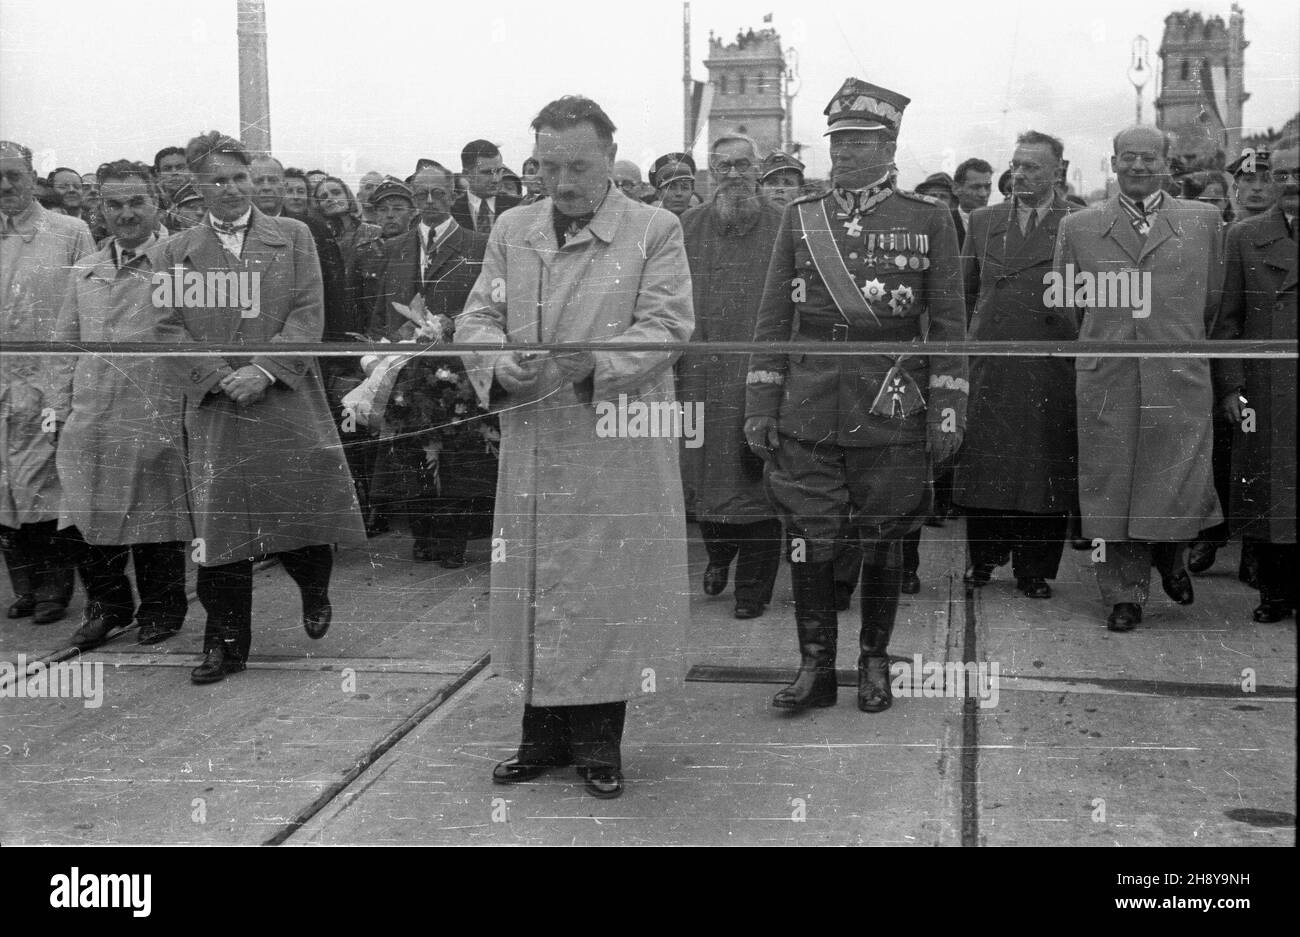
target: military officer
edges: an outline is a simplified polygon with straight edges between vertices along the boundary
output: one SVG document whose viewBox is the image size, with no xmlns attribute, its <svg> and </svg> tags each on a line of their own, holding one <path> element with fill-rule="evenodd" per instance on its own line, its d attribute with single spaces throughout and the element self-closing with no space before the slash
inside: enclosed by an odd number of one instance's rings
<svg viewBox="0 0 1300 937">
<path fill-rule="evenodd" d="M 864 712 L 879 712 L 892 705 L 887 648 L 896 614 L 902 576 L 900 536 L 916 529 L 931 508 L 930 465 L 955 454 L 963 433 L 968 390 L 966 360 L 960 355 L 826 356 L 814 353 L 820 343 L 863 341 L 917 342 L 964 340 L 966 322 L 956 233 L 948 209 L 933 199 L 895 189 L 891 174 L 900 122 L 909 98 L 850 77 L 828 105 L 832 191 L 794 201 L 786 209 L 773 251 L 755 332 L 755 341 L 808 341 L 809 354 L 754 354 L 747 377 L 746 439 L 756 454 L 768 461 L 767 487 L 792 533 L 792 568 L 801 663 L 795 682 L 777 693 L 771 705 L 785 709 L 834 705 L 836 698 L 835 664 L 837 636 L 833 564 L 837 537 L 845 524 L 855 529 L 863 548 L 858 705 Z"/>
</svg>

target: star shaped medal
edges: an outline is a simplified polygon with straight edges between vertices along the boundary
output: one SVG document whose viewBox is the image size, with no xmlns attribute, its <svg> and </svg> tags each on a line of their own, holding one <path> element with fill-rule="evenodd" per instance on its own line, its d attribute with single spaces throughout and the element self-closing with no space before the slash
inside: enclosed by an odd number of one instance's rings
<svg viewBox="0 0 1300 937">
<path fill-rule="evenodd" d="M 889 304 L 895 315 L 900 316 L 904 315 L 906 311 L 914 302 L 914 294 L 912 288 L 907 286 L 900 286 L 892 291 L 891 290 Z"/>
<path fill-rule="evenodd" d="M 882 301 L 887 297 L 887 291 L 885 285 L 877 278 L 873 278 L 862 285 L 862 292 L 868 303 Z"/>
</svg>

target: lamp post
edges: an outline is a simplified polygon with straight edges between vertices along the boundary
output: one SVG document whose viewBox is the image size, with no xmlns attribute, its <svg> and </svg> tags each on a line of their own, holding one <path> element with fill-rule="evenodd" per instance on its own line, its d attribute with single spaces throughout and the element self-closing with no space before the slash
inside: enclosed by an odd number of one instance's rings
<svg viewBox="0 0 1300 937">
<path fill-rule="evenodd" d="M 1151 71 L 1148 55 L 1148 42 L 1144 36 L 1139 35 L 1133 40 L 1130 65 L 1128 71 L 1128 77 L 1136 92 L 1136 123 L 1140 125 L 1142 121 L 1142 90 L 1150 77 Z"/>
</svg>

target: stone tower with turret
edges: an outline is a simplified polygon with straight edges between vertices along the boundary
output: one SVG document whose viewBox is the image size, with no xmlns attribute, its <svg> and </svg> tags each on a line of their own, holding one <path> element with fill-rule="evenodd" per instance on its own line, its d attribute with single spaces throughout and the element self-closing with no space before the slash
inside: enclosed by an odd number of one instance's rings
<svg viewBox="0 0 1300 937">
<path fill-rule="evenodd" d="M 761 156 L 781 147 L 785 139 L 784 129 L 783 82 L 786 66 L 778 35 L 773 28 L 737 34 L 735 42 L 727 43 L 710 35 L 709 56 L 705 61 L 712 87 L 712 101 L 708 122 L 708 138 L 702 142 L 706 147 L 723 134 L 738 132 L 751 136 L 758 142 Z"/>
<path fill-rule="evenodd" d="M 1249 95 L 1244 90 L 1243 69 L 1245 48 L 1243 11 L 1234 3 L 1228 25 L 1217 15 L 1205 20 L 1200 13 L 1185 11 L 1168 15 L 1159 52 L 1161 61 L 1160 82 L 1156 102 L 1156 126 L 1174 137 L 1172 151 L 1188 166 L 1210 166 L 1234 159 L 1241 147 L 1242 107 Z"/>
</svg>

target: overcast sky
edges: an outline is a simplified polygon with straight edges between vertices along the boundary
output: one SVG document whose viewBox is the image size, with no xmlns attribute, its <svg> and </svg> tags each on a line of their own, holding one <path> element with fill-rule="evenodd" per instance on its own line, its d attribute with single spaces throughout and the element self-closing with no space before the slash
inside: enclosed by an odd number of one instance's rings
<svg viewBox="0 0 1300 937">
<path fill-rule="evenodd" d="M 682 7 L 681 2 L 455 3 L 372 0 L 353 2 L 267 0 L 271 122 L 274 151 L 287 164 L 339 172 L 350 181 L 371 168 L 406 176 L 419 156 L 431 156 L 458 170 L 459 147 L 480 136 L 501 144 L 507 165 L 517 170 L 532 147 L 527 124 L 544 103 L 564 93 L 583 93 L 599 101 L 617 125 L 620 154 L 646 167 L 657 155 L 680 147 L 682 131 Z M 1088 191 L 1100 185 L 1110 136 L 1134 117 L 1134 92 L 1126 77 L 1133 36 L 1147 36 L 1154 65 L 1166 14 L 1185 8 L 1229 18 L 1229 3 L 1104 0 L 1072 5 L 1010 0 L 851 4 L 815 0 L 698 0 L 691 4 L 693 78 L 703 80 L 709 30 L 733 38 L 738 28 L 759 28 L 768 12 L 785 45 L 797 48 L 802 85 L 795 102 L 794 131 L 814 174 L 826 173 L 823 108 L 846 76 L 856 76 L 910 96 L 897 156 L 905 187 L 972 154 L 1004 165 L 1016 133 L 1030 127 L 1060 136 Z M 211 128 L 238 134 L 236 0 L 109 4 L 79 0 L 0 0 L 0 136 L 31 145 L 42 170 L 68 164 L 85 172 L 107 158 L 142 158 Z M 1297 111 L 1300 92 L 1300 5 L 1294 0 L 1245 0 L 1247 129 L 1279 126 Z M 1145 117 L 1152 121 L 1154 80 L 1146 87 Z"/>
</svg>

